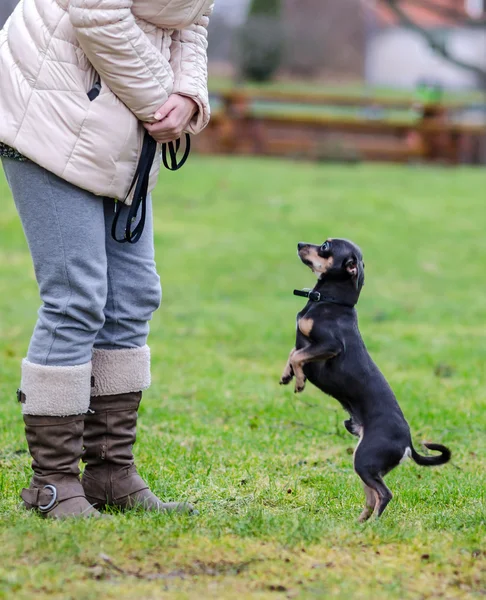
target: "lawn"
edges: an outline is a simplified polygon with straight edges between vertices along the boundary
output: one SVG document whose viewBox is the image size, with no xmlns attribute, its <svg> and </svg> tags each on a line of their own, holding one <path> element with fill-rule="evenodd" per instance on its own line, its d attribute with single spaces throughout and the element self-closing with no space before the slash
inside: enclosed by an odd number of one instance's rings
<svg viewBox="0 0 486 600">
<path fill-rule="evenodd" d="M 157 493 L 166 500 L 187 499 L 198 504 L 199 517 L 117 513 L 105 522 L 47 522 L 19 508 L 19 492 L 28 482 L 30 471 L 20 412 L 15 400 L 20 367 L 35 320 L 39 301 L 28 251 L 6 184 L 0 175 L 0 413 L 0 597 L 11 599 L 225 599 L 332 598 L 351 599 L 483 598 L 486 594 L 486 313 L 485 290 L 486 238 L 486 170 L 369 165 L 346 166 L 243 159 L 194 157 L 179 174 L 163 173 L 155 195 L 157 260 L 164 287 L 164 303 L 152 322 L 153 387 L 144 395 L 136 453 L 140 470 Z M 431 470 L 408 462 L 386 477 L 395 497 L 380 521 L 357 524 L 364 500 L 361 485 L 351 466 L 354 440 L 341 426 L 345 415 L 336 402 L 310 386 L 299 396 L 277 384 L 294 337 L 294 318 L 304 301 L 291 295 L 294 288 L 313 285 L 312 274 L 296 259 L 296 241 L 322 242 L 326 237 L 350 237 L 364 249 L 367 279 L 359 305 L 360 327 L 368 348 L 396 392 L 419 448 L 421 440 L 438 441 L 452 448 L 453 463 Z"/>
</svg>

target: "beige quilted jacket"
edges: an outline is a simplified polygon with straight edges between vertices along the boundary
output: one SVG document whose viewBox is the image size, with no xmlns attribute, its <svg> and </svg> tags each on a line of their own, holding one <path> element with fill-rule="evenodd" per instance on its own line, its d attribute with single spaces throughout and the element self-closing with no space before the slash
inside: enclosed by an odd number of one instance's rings
<svg viewBox="0 0 486 600">
<path fill-rule="evenodd" d="M 200 108 L 187 131 L 196 135 L 209 121 L 207 84 L 207 26 L 213 0 L 21 0 L 0 34 L 0 140 L 63 179 L 99 195 L 121 199 L 125 197 L 136 168 L 145 131 L 139 121 L 152 122 L 154 114 L 172 92 L 192 97 Z M 102 86 L 100 95 L 91 102 L 86 95 L 100 76 Z M 150 190 L 155 186 L 160 163 L 157 159 L 151 173 Z"/>
</svg>

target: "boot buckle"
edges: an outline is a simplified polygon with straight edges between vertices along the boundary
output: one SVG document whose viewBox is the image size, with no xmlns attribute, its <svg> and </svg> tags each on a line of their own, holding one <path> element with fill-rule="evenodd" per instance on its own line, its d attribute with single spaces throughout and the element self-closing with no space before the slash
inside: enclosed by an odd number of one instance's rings
<svg viewBox="0 0 486 600">
<path fill-rule="evenodd" d="M 39 511 L 43 512 L 47 512 L 52 509 L 55 505 L 57 501 L 57 489 L 55 486 L 51 485 L 45 485 L 43 489 L 51 491 L 52 495 L 52 497 L 49 503 L 45 505 L 39 505 L 38 507 Z"/>
</svg>

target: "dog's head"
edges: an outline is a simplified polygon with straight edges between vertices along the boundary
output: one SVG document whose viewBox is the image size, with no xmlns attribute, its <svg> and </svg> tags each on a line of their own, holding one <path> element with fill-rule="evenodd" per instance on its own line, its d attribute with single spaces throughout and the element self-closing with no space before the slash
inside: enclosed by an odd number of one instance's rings
<svg viewBox="0 0 486 600">
<path fill-rule="evenodd" d="M 349 240 L 343 239 L 334 239 L 328 238 L 325 242 L 320 245 L 316 245 L 302 242 L 298 243 L 298 255 L 302 262 L 308 266 L 319 279 L 349 281 L 357 291 L 360 291 L 364 283 L 364 265 L 362 252 L 358 246 Z"/>
</svg>

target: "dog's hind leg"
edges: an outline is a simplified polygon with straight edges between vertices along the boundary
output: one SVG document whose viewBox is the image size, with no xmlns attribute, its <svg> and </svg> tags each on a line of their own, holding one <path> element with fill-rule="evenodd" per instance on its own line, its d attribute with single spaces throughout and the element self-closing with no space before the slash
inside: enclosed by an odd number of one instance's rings
<svg viewBox="0 0 486 600">
<path fill-rule="evenodd" d="M 377 458 L 372 448 L 367 445 L 365 439 L 362 439 L 358 445 L 355 452 L 354 461 L 355 470 L 365 485 L 373 491 L 376 496 L 376 500 L 374 505 L 373 516 L 377 518 L 381 516 L 386 507 L 393 497 L 392 493 L 383 481 L 382 474 L 387 472 L 391 469 L 383 468 L 378 471 L 376 466 Z"/>
<path fill-rule="evenodd" d="M 393 497 L 393 495 L 389 488 L 385 484 L 381 476 L 377 476 L 375 480 L 375 488 L 378 498 L 373 514 L 377 518 L 381 516 L 386 507 Z"/>
<path fill-rule="evenodd" d="M 362 433 L 362 427 L 354 422 L 352 418 L 346 419 L 343 423 L 347 431 L 356 437 L 360 437 Z"/>
<path fill-rule="evenodd" d="M 376 496 L 376 502 L 374 505 L 373 516 L 376 518 L 380 517 L 386 507 L 393 497 L 392 493 L 386 485 L 379 474 L 375 474 L 371 475 L 370 473 L 357 470 L 357 472 L 366 486 L 372 490 Z M 367 512 L 366 508 L 363 513 Z M 362 513 L 360 520 L 363 515 Z"/>
<path fill-rule="evenodd" d="M 366 498 L 366 502 L 365 507 L 359 518 L 359 522 L 363 522 L 369 519 L 373 513 L 374 510 L 377 503 L 377 495 L 373 489 L 363 482 L 363 486 Z"/>
</svg>

